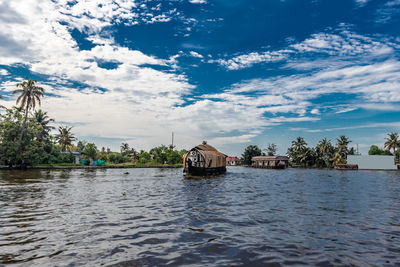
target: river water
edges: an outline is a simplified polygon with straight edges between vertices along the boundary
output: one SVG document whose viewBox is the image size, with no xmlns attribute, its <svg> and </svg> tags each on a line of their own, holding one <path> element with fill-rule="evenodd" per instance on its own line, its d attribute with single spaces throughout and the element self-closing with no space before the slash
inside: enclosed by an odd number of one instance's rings
<svg viewBox="0 0 400 267">
<path fill-rule="evenodd" d="M 12 264 L 26 266 L 187 266 L 254 266 L 305 265 L 332 266 L 347 265 L 368 266 L 400 266 L 400 172 L 366 171 L 311 170 L 301 169 L 272 170 L 230 167 L 225 175 L 215 177 L 191 179 L 183 178 L 182 169 L 122 169 L 64 170 L 0 171 L 0 265 Z"/>
</svg>

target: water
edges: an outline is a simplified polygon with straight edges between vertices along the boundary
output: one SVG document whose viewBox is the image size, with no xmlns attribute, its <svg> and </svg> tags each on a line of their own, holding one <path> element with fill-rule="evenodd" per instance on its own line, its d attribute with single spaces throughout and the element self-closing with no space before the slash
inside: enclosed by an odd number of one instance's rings
<svg viewBox="0 0 400 267">
<path fill-rule="evenodd" d="M 290 169 L 286 170 L 268 170 L 231 167 L 225 175 L 211 178 L 191 179 L 183 178 L 181 169 L 141 169 L 0 171 L 0 265 L 45 266 L 174 266 L 178 265 L 193 266 L 248 266 L 309 265 L 328 266 L 348 265 L 367 266 L 400 265 L 400 172 L 313 170 Z"/>
</svg>

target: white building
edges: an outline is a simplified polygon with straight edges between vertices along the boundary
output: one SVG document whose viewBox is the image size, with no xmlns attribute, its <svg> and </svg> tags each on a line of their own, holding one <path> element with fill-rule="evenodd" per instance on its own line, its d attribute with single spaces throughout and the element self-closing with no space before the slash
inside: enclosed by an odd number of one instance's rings
<svg viewBox="0 0 400 267">
<path fill-rule="evenodd" d="M 379 170 L 397 170 L 397 166 L 395 164 L 395 160 L 394 156 L 372 155 L 348 155 L 347 158 L 347 164 L 356 165 L 358 165 L 358 169 Z"/>
</svg>

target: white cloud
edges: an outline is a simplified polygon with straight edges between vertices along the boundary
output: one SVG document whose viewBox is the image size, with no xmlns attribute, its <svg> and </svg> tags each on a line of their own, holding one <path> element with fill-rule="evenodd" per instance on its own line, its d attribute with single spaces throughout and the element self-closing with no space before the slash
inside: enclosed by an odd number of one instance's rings
<svg viewBox="0 0 400 267">
<path fill-rule="evenodd" d="M 205 0 L 189 0 L 190 3 L 195 4 L 204 4 L 208 2 Z"/>
<path fill-rule="evenodd" d="M 356 129 L 373 128 L 377 128 L 396 129 L 400 129 L 400 122 L 389 122 L 385 123 L 376 123 L 364 124 L 352 126 L 345 127 L 327 128 L 314 129 L 304 128 L 299 127 L 299 128 L 294 127 L 290 128 L 289 129 L 293 131 L 301 131 L 313 133 L 324 132 L 332 132 L 337 131 L 352 130 Z"/>
<path fill-rule="evenodd" d="M 310 37 L 299 43 L 293 44 L 284 49 L 274 51 L 254 52 L 233 57 L 229 59 L 208 60 L 209 63 L 217 63 L 225 67 L 229 70 L 237 70 L 250 67 L 259 63 L 268 63 L 288 61 L 288 66 L 295 68 L 315 68 L 319 65 L 309 61 L 303 62 L 298 60 L 303 56 L 311 53 L 315 53 L 338 57 L 342 60 L 351 58 L 355 56 L 360 56 L 364 57 L 369 56 L 373 57 L 394 54 L 395 49 L 399 49 L 400 45 L 398 41 L 383 40 L 383 41 L 369 37 L 364 36 L 351 32 L 348 25 L 344 24 L 340 24 L 336 33 L 320 33 L 314 34 Z"/>
<path fill-rule="evenodd" d="M 337 114 L 345 113 L 353 111 L 357 109 L 357 107 L 347 107 L 345 108 L 341 108 L 334 113 L 338 113 Z"/>
<path fill-rule="evenodd" d="M 204 58 L 202 55 L 194 51 L 190 51 L 190 55 L 193 57 L 200 58 Z"/>
<path fill-rule="evenodd" d="M 4 69 L 0 69 L 0 76 L 5 76 L 9 74 L 9 72 L 8 71 Z"/>
<path fill-rule="evenodd" d="M 268 63 L 269 62 L 275 62 L 280 61 L 288 57 L 288 54 L 292 52 L 289 50 L 284 50 L 280 51 L 268 52 L 260 53 L 254 52 L 234 57 L 230 59 L 226 60 L 222 59 L 216 60 L 209 60 L 209 63 L 213 63 L 216 62 L 230 70 L 236 70 L 246 68 L 258 63 L 264 62 Z"/>
<path fill-rule="evenodd" d="M 320 110 L 316 108 L 313 109 L 309 112 L 314 115 L 320 115 Z"/>
</svg>

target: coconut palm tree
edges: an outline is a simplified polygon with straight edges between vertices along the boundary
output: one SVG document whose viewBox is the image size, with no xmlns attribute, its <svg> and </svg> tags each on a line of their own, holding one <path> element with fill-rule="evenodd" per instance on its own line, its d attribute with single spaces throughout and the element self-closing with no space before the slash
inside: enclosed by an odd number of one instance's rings
<svg viewBox="0 0 400 267">
<path fill-rule="evenodd" d="M 388 134 L 387 133 L 388 137 L 384 139 L 386 139 L 386 142 L 384 143 L 384 147 L 389 150 L 393 149 L 393 153 L 395 156 L 396 148 L 400 148 L 400 144 L 399 135 L 400 134 L 396 133 L 393 132 Z"/>
<path fill-rule="evenodd" d="M 22 127 L 21 132 L 19 139 L 19 146 L 21 146 L 22 139 L 26 128 L 26 124 L 28 116 L 29 111 L 35 108 L 37 103 L 40 107 L 41 102 L 40 99 L 43 96 L 44 90 L 42 87 L 36 86 L 37 81 L 30 79 L 26 78 L 24 81 L 16 84 L 17 88 L 20 88 L 13 91 L 14 94 L 18 93 L 20 94 L 17 99 L 16 102 L 17 105 L 20 104 L 20 107 L 25 109 L 25 116 Z"/>
<path fill-rule="evenodd" d="M 306 148 L 307 144 L 303 137 L 297 137 L 295 141 L 292 141 L 292 148 L 293 148 L 295 152 L 299 152 L 302 151 Z"/>
<path fill-rule="evenodd" d="M 61 151 L 66 152 L 66 151 L 70 151 L 71 145 L 72 147 L 72 142 L 76 139 L 72 133 L 71 132 L 72 127 L 62 126 L 60 126 L 58 130 L 59 132 L 55 137 L 56 140 L 61 147 Z"/>
<path fill-rule="evenodd" d="M 288 148 L 288 150 L 287 154 L 291 159 L 294 163 L 299 164 L 303 155 L 302 155 L 305 151 L 307 147 L 307 144 L 305 140 L 301 137 L 297 137 L 296 140 L 292 141 L 291 147 Z"/>
<path fill-rule="evenodd" d="M 351 142 L 346 136 L 342 135 L 337 140 L 336 148 L 336 152 L 332 159 L 331 159 L 335 166 L 336 166 L 339 164 L 346 164 L 347 160 L 348 150 L 348 144 Z"/>
<path fill-rule="evenodd" d="M 346 136 L 342 135 L 337 140 L 337 146 L 338 152 L 344 159 L 347 158 L 348 150 L 348 144 L 351 142 Z"/>
<path fill-rule="evenodd" d="M 55 120 L 48 117 L 47 112 L 43 112 L 40 108 L 37 112 L 36 110 L 34 114 L 34 119 L 36 123 L 37 124 L 41 126 L 41 131 L 39 132 L 37 137 L 39 141 L 40 141 L 46 138 L 49 134 L 50 130 L 56 128 L 52 126 L 47 125 L 51 122 L 55 122 L 53 121 Z"/>
<path fill-rule="evenodd" d="M 325 163 L 325 164 L 328 168 L 330 165 L 330 159 L 333 155 L 334 151 L 334 148 L 331 142 L 326 138 L 324 138 L 318 143 L 316 147 L 316 151 L 321 157 Z"/>
<path fill-rule="evenodd" d="M 120 147 L 121 154 L 124 156 L 128 155 L 130 151 L 130 148 L 128 143 L 122 143 Z"/>
</svg>

